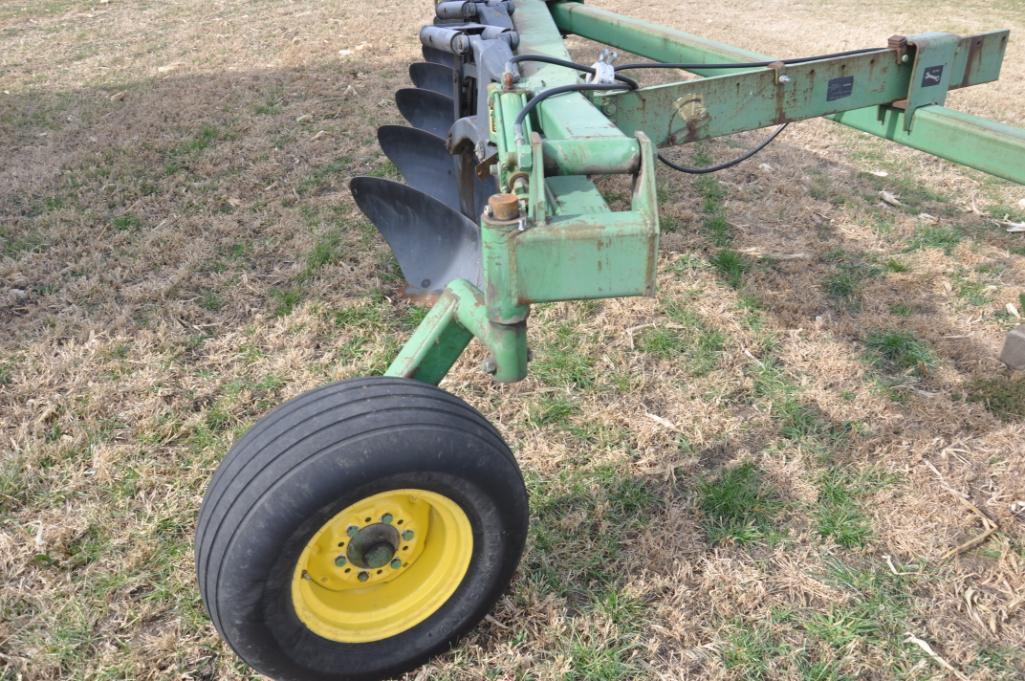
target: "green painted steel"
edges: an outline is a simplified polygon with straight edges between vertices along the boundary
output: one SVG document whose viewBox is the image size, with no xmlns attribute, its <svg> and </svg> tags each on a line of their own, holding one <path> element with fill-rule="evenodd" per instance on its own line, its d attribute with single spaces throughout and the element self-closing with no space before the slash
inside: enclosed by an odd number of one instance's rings
<svg viewBox="0 0 1025 681">
<path fill-rule="evenodd" d="M 568 216 L 580 214 L 607 214 L 612 210 L 602 196 L 589 191 L 593 185 L 584 177 L 579 175 L 567 176 L 554 175 L 545 178 L 546 191 L 553 197 L 552 201 L 553 216 Z"/>
<path fill-rule="evenodd" d="M 834 115 L 832 119 L 849 126 L 931 154 L 1021 184 L 1025 184 L 1025 130 L 941 107 L 929 105 L 916 113 L 913 133 L 907 133 L 904 123 L 904 112 L 893 108 L 858 110 Z"/>
<path fill-rule="evenodd" d="M 625 135 L 580 93 L 570 93 L 550 99 L 538 107 L 538 118 L 547 138 L 555 140 L 571 140 L 601 138 L 623 140 Z M 515 10 L 513 20 L 520 37 L 517 54 L 539 54 L 566 60 L 572 59 L 556 26 L 546 3 L 541 0 L 514 0 Z M 523 77 L 518 85 L 525 90 L 536 91 L 579 82 L 579 73 L 561 66 L 532 62 L 522 62 L 519 67 Z"/>
<path fill-rule="evenodd" d="M 518 218 L 510 221 L 501 221 L 491 218 L 486 213 L 481 223 L 481 252 L 487 310 L 489 318 L 496 323 L 511 324 L 524 322 L 529 314 L 528 304 L 535 301 L 523 299 L 519 294 L 516 267 L 519 253 L 517 248 L 520 235 L 525 231 L 525 223 Z"/>
<path fill-rule="evenodd" d="M 893 103 L 908 97 L 910 92 L 925 93 L 925 102 L 933 102 L 938 97 L 927 93 L 946 87 L 959 88 L 996 80 L 1006 44 L 1007 31 L 968 37 L 945 36 L 950 56 L 948 62 L 940 62 L 944 80 L 926 89 L 920 87 L 921 54 L 914 65 L 902 63 L 896 50 L 884 49 L 877 52 L 700 79 L 599 96 L 597 100 L 605 111 L 625 133 L 643 129 L 658 145 L 683 143 L 856 109 Z M 970 66 L 965 56 L 971 51 L 975 54 Z"/>
<path fill-rule="evenodd" d="M 636 160 L 637 154 L 636 141 L 628 137 L 582 94 L 570 93 L 546 100 L 538 107 L 532 122 L 542 130 L 552 153 L 547 165 L 563 175 L 607 174 Z M 520 37 L 517 52 L 521 54 L 539 54 L 566 60 L 572 59 L 545 3 L 541 0 L 515 0 L 513 20 Z M 501 111 L 495 126 L 495 136 L 504 139 L 499 146 L 500 161 L 500 185 L 508 188 L 508 178 L 515 173 L 532 171 L 532 155 L 528 134 L 536 128 L 533 124 L 527 126 L 528 135 L 523 144 L 517 144 L 511 131 L 513 119 L 526 101 L 522 95 L 503 93 Z M 550 213 L 549 202 L 558 204 L 561 210 L 573 210 L 572 203 L 579 199 L 585 207 L 603 200 L 600 191 L 583 178 L 575 187 L 572 196 L 559 197 L 546 194 L 543 180 L 527 184 L 529 217 L 541 221 Z M 579 73 L 564 67 L 534 62 L 524 62 L 519 65 L 522 77 L 516 89 L 526 92 L 538 92 L 545 89 L 579 82 Z M 503 145 L 508 152 L 503 155 Z"/>
<path fill-rule="evenodd" d="M 595 144 L 593 139 L 570 139 L 556 140 L 544 139 L 542 145 L 546 173 L 550 175 L 577 175 L 632 174 L 638 170 L 640 162 L 640 149 L 635 139 L 623 137 L 616 139 L 603 140 L 601 144 Z"/>
<path fill-rule="evenodd" d="M 915 55 L 904 108 L 907 114 L 905 118 L 906 130 L 911 130 L 915 112 L 922 107 L 944 104 L 955 75 L 963 82 L 968 77 L 967 73 L 955 74 L 952 65 L 959 50 L 959 39 L 955 36 L 944 33 L 929 33 L 907 39 L 908 44 L 913 45 Z M 1001 56 L 1006 46 L 1007 36 L 1005 32 L 1001 45 Z M 978 44 L 974 38 L 970 45 L 981 44 L 981 36 Z"/>
<path fill-rule="evenodd" d="M 466 280 L 457 280 L 450 283 L 386 371 L 384 375 L 411 378 L 437 385 L 447 373 L 471 340 L 476 337 L 490 350 L 493 366 L 489 368 L 498 382 L 511 382 L 522 380 L 527 374 L 526 324 L 522 323 L 509 325 L 494 323 L 489 319 L 483 293 Z"/>
<path fill-rule="evenodd" d="M 516 306 L 537 302 L 654 294 L 659 233 L 653 144 L 642 132 L 637 135 L 640 159 L 629 211 L 597 212 L 601 204 L 588 202 L 593 200 L 579 176 L 549 179 L 547 188 L 558 197 L 559 207 L 546 224 L 533 226 L 491 222 L 486 219 L 482 224 L 482 243 L 485 283 L 489 308 L 497 300 L 493 318 L 514 319 Z M 575 190 L 576 186 L 586 189 L 579 196 Z"/>
<path fill-rule="evenodd" d="M 829 116 L 832 120 L 922 151 L 1017 182 L 1025 182 L 1020 166 L 1021 132 L 1003 124 L 965 115 L 938 105 L 932 105 L 918 110 L 912 132 L 893 130 L 895 121 L 905 128 L 907 124 L 901 111 L 873 106 L 865 109 Z M 550 7 L 553 18 L 561 30 L 613 46 L 658 61 L 702 64 L 753 61 L 771 61 L 773 57 L 735 47 L 598 8 L 574 2 L 555 2 Z M 954 68 L 962 58 L 965 64 L 961 71 L 972 78 L 989 73 L 998 75 L 1003 53 L 992 56 L 992 61 L 978 60 L 978 48 L 972 46 L 955 58 Z M 695 69 L 694 74 L 705 76 L 742 72 L 750 69 L 713 70 Z M 997 39 L 1006 45 L 1006 32 L 997 32 Z M 951 134 L 963 135 L 954 141 Z"/>
</svg>

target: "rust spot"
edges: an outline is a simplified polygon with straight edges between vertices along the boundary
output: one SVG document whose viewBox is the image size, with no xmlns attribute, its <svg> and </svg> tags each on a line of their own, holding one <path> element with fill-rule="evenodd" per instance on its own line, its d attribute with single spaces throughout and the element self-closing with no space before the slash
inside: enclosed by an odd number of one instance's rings
<svg viewBox="0 0 1025 681">
<path fill-rule="evenodd" d="M 966 86 L 971 82 L 971 78 L 974 74 L 973 71 L 978 67 L 976 63 L 983 46 L 983 38 L 976 38 L 971 41 L 968 49 L 968 53 L 964 73 L 960 85 L 962 87 Z"/>
<path fill-rule="evenodd" d="M 685 142 L 691 142 L 699 139 L 699 126 L 697 120 L 688 120 L 686 124 L 687 130 L 687 134 L 685 138 Z"/>
</svg>

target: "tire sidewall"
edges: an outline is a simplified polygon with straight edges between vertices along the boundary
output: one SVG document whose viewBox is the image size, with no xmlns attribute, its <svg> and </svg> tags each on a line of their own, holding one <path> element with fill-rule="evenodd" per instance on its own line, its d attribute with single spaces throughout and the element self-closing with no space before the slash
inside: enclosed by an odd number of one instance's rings
<svg viewBox="0 0 1025 681">
<path fill-rule="evenodd" d="M 401 673 L 442 650 L 481 619 L 508 583 L 522 550 L 526 533 L 527 509 L 522 477 L 502 442 L 486 431 L 475 433 L 428 425 L 379 431 L 354 438 L 301 460 L 251 509 L 231 539 L 217 582 L 217 598 L 231 618 L 222 618 L 223 633 L 241 657 L 264 674 L 281 679 L 372 679 Z M 371 643 L 347 644 L 327 640 L 310 631 L 296 616 L 290 595 L 295 564 L 304 547 L 320 527 L 345 507 L 378 492 L 415 487 L 435 492 L 454 500 L 469 518 L 473 533 L 473 549 L 468 572 L 452 597 L 424 621 L 402 634 Z M 290 452 L 298 461 L 304 452 Z"/>
</svg>

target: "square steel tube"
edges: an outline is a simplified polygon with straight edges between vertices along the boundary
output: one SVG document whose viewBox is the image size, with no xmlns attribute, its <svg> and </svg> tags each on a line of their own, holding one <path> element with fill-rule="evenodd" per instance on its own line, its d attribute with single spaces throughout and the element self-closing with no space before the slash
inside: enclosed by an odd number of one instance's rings
<svg viewBox="0 0 1025 681">
<path fill-rule="evenodd" d="M 903 124 L 903 112 L 889 107 L 873 106 L 828 117 L 837 122 L 1002 178 L 1025 184 L 1025 132 L 1007 125 L 957 112 L 941 106 L 928 106 L 916 113 L 914 130 L 896 132 L 892 126 L 897 119 Z M 738 63 L 746 61 L 772 61 L 772 57 L 738 48 L 673 29 L 576 2 L 556 2 L 548 6 L 557 26 L 562 30 L 658 61 L 688 63 Z M 748 69 L 694 69 L 694 74 L 706 76 L 740 72 Z M 954 130 L 960 137 L 952 144 Z M 925 123 L 919 126 L 919 116 Z"/>
</svg>

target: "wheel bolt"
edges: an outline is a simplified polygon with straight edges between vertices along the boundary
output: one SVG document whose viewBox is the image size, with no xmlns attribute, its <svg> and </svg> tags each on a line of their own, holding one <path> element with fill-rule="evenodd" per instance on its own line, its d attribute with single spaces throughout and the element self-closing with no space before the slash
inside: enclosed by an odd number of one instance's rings
<svg viewBox="0 0 1025 681">
<path fill-rule="evenodd" d="M 346 564 L 347 560 L 344 555 L 339 555 L 335 558 L 334 562 L 337 567 L 342 567 Z"/>
<path fill-rule="evenodd" d="M 351 525 L 347 528 L 347 532 L 348 536 L 352 537 L 356 535 L 359 531 L 359 527 L 355 525 Z"/>
<path fill-rule="evenodd" d="M 381 516 L 381 522 L 388 524 L 390 524 L 393 520 L 393 515 L 389 513 L 386 513 Z"/>
<path fill-rule="evenodd" d="M 365 571 L 361 571 L 358 575 L 358 579 L 360 582 L 364 582 L 368 580 L 369 578 L 369 573 Z"/>
<path fill-rule="evenodd" d="M 407 530 L 402 533 L 402 538 L 407 541 L 411 540 L 414 536 L 414 532 L 411 530 Z"/>
<path fill-rule="evenodd" d="M 402 564 L 401 560 L 396 558 L 392 560 L 390 564 L 393 569 L 397 569 L 401 568 Z"/>
</svg>

